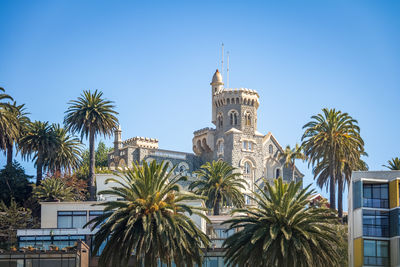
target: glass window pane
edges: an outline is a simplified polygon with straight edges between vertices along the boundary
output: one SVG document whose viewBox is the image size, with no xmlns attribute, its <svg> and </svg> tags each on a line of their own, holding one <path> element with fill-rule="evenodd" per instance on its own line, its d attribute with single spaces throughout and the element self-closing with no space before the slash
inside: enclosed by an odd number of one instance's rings
<svg viewBox="0 0 400 267">
<path fill-rule="evenodd" d="M 377 251 L 376 253 L 378 257 L 388 257 L 388 241 L 376 241 L 377 243 Z"/>
<path fill-rule="evenodd" d="M 86 216 L 86 211 L 75 211 L 74 210 L 73 215 L 79 215 Z"/>
<path fill-rule="evenodd" d="M 373 185 L 372 192 L 372 197 L 375 199 L 380 199 L 381 197 L 381 192 L 380 187 L 379 185 L 375 185 L 374 187 Z"/>
<path fill-rule="evenodd" d="M 72 216 L 58 216 L 57 224 L 57 228 L 72 228 Z"/>
<path fill-rule="evenodd" d="M 363 194 L 364 198 L 372 198 L 371 187 L 371 185 L 365 184 L 363 187 Z"/>
<path fill-rule="evenodd" d="M 364 240 L 364 256 L 375 257 L 376 255 L 376 241 L 370 240 Z"/>
<path fill-rule="evenodd" d="M 72 212 L 70 211 L 58 211 L 58 215 L 72 215 Z"/>
<path fill-rule="evenodd" d="M 86 216 L 74 216 L 73 219 L 73 223 L 72 228 L 83 228 L 83 227 L 86 223 Z"/>
<path fill-rule="evenodd" d="M 381 193 L 381 198 L 384 199 L 388 199 L 388 189 L 387 185 L 382 185 L 380 195 Z"/>
</svg>

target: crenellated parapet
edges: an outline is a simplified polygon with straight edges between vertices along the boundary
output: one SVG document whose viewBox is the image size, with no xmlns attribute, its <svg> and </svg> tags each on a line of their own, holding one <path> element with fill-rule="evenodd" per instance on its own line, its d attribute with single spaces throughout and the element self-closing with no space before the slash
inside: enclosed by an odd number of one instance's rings
<svg viewBox="0 0 400 267">
<path fill-rule="evenodd" d="M 193 148 L 193 150 L 196 155 L 200 155 L 204 153 L 205 152 L 212 152 L 214 149 L 214 141 L 215 129 L 207 127 L 196 131 L 194 132 L 194 136 L 192 140 Z"/>
<path fill-rule="evenodd" d="M 145 148 L 158 149 L 158 139 L 143 137 L 133 137 L 122 142 L 123 147 L 132 146 L 142 147 Z"/>
<path fill-rule="evenodd" d="M 260 103 L 259 102 L 259 94 L 254 90 L 246 88 L 238 88 L 230 89 L 224 88 L 223 90 L 217 91 L 215 92 L 213 96 L 214 104 L 218 107 L 219 107 L 232 104 L 236 104 L 253 106 L 258 109 Z"/>
</svg>

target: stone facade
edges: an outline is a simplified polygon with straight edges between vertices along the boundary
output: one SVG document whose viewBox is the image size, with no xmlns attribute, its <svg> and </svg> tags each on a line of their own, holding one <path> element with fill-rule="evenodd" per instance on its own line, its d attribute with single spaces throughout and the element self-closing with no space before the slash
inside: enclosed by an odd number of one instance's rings
<svg viewBox="0 0 400 267">
<path fill-rule="evenodd" d="M 263 178 L 271 180 L 281 176 L 289 182 L 292 178 L 292 171 L 284 166 L 284 159 L 280 156 L 283 149 L 271 133 L 264 135 L 257 131 L 257 110 L 260 104 L 258 92 L 247 88 L 233 89 L 224 88 L 221 74 L 217 69 L 211 81 L 212 109 L 212 122 L 216 128 L 204 128 L 194 132 L 193 143 L 194 154 L 175 151 L 163 150 L 158 148 L 158 140 L 150 138 L 136 137 L 121 141 L 121 128 L 115 132 L 114 151 L 109 154 L 109 169 L 124 168 L 135 162 L 158 160 L 159 162 L 163 160 L 177 166 L 176 172 L 185 174 L 194 179 L 192 172 L 199 168 L 204 162 L 215 160 L 224 160 L 241 171 L 250 185 L 248 190 L 254 190 L 254 184 L 259 182 Z M 295 179 L 300 180 L 304 176 L 295 168 Z"/>
</svg>

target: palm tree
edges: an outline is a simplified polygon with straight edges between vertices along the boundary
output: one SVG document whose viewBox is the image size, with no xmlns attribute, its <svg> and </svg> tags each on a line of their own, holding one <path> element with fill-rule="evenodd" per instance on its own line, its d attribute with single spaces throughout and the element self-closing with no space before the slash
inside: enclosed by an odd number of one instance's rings
<svg viewBox="0 0 400 267">
<path fill-rule="evenodd" d="M 6 154 L 8 145 L 10 140 L 16 139 L 18 135 L 18 124 L 16 119 L 14 115 L 14 106 L 6 101 L 11 101 L 14 99 L 5 92 L 4 88 L 0 87 L 0 149 L 4 150 Z M 7 158 L 7 164 L 8 162 L 8 156 Z"/>
<path fill-rule="evenodd" d="M 271 266 L 275 267 L 304 266 L 337 266 L 341 256 L 337 253 L 342 245 L 337 237 L 336 226 L 338 222 L 334 211 L 327 208 L 309 205 L 308 199 L 315 191 L 309 190 L 310 186 L 301 190 L 301 182 L 287 184 L 280 178 L 275 180 L 272 187 L 266 180 L 264 190 L 258 187 L 258 193 L 254 192 L 254 199 L 259 206 L 248 209 L 238 209 L 234 211 L 235 217 L 223 223 L 229 225 L 229 230 L 234 229 L 235 233 L 226 239 L 223 245 L 226 250 L 225 258 L 229 266 Z"/>
<path fill-rule="evenodd" d="M 89 138 L 89 149 L 90 159 L 89 172 L 90 194 L 91 201 L 95 199 L 95 179 L 94 175 L 95 167 L 95 137 L 98 133 L 104 136 L 110 136 L 117 127 L 118 121 L 116 117 L 117 113 L 114 109 L 115 107 L 112 103 L 114 102 L 102 98 L 103 93 L 96 90 L 93 94 L 89 91 L 84 91 L 82 95 L 76 100 L 69 101 L 70 106 L 69 106 L 64 119 L 64 123 L 67 129 L 73 133 L 80 133 L 82 138 Z"/>
<path fill-rule="evenodd" d="M 310 159 L 309 164 L 315 165 L 322 161 L 326 161 L 327 171 L 329 177 L 330 205 L 332 209 L 336 209 L 335 195 L 336 191 L 335 185 L 337 181 L 336 177 L 337 167 L 338 169 L 337 163 L 339 159 L 339 155 L 343 155 L 357 153 L 360 151 L 364 151 L 364 143 L 360 135 L 360 129 L 357 124 L 358 122 L 346 113 L 332 109 L 323 108 L 323 114 L 311 116 L 312 120 L 303 126 L 305 130 L 302 138 L 305 155 Z M 344 192 L 338 192 L 341 194 Z"/>
<path fill-rule="evenodd" d="M 104 206 L 105 213 L 90 221 L 87 225 L 92 225 L 92 230 L 101 225 L 94 237 L 94 247 L 93 256 L 97 253 L 102 245 L 106 242 L 104 249 L 99 258 L 99 266 L 127 266 L 131 255 L 136 259 L 138 266 L 157 266 L 159 260 L 171 267 L 172 260 L 178 266 L 194 266 L 193 262 L 201 266 L 203 252 L 201 248 L 206 248 L 209 242 L 208 238 L 187 215 L 195 214 L 206 219 L 202 208 L 189 206 L 189 201 L 200 201 L 202 197 L 186 192 L 182 192 L 178 182 L 187 180 L 179 175 L 174 175 L 174 168 L 168 172 L 169 164 L 158 164 L 154 161 L 148 165 L 144 160 L 142 166 L 135 164 L 118 179 L 111 178 L 106 181 L 116 183 L 116 187 L 100 192 L 105 195 L 113 196 L 122 200 L 110 201 L 99 205 Z"/>
<path fill-rule="evenodd" d="M 39 186 L 34 186 L 33 193 L 38 200 L 43 201 L 51 202 L 70 201 L 74 200 L 73 188 L 68 186 L 59 178 L 48 178 L 43 180 Z"/>
<path fill-rule="evenodd" d="M 29 124 L 26 131 L 25 135 L 20 138 L 19 145 L 19 149 L 23 157 L 27 159 L 30 159 L 33 153 L 33 157 L 37 170 L 37 178 L 36 185 L 39 185 L 41 182 L 43 174 L 43 167 L 45 167 L 45 161 L 54 150 L 57 144 L 57 140 L 52 127 L 46 122 L 35 121 L 35 122 Z"/>
<path fill-rule="evenodd" d="M 6 108 L 10 116 L 14 122 L 14 134 L 9 134 L 7 140 L 6 144 L 7 152 L 7 165 L 11 165 L 12 164 L 13 156 L 13 152 L 14 144 L 18 145 L 19 138 L 21 138 L 25 133 L 30 122 L 30 120 L 28 116 L 26 116 L 30 113 L 27 113 L 25 108 L 25 104 L 19 105 L 17 105 L 15 101 L 13 104 Z"/>
<path fill-rule="evenodd" d="M 297 159 L 306 160 L 307 157 L 304 155 L 302 147 L 297 144 L 296 144 L 294 148 L 292 150 L 288 144 L 287 146 L 282 154 L 282 156 L 285 160 L 285 165 L 286 167 L 290 167 L 292 170 L 292 181 L 294 181 L 295 171 L 296 167 L 295 166 L 295 160 Z"/>
<path fill-rule="evenodd" d="M 241 174 L 237 172 L 237 169 L 223 161 L 213 161 L 202 165 L 200 169 L 194 172 L 197 175 L 198 179 L 190 184 L 189 190 L 194 190 L 194 193 L 207 197 L 206 205 L 209 209 L 213 209 L 213 215 L 219 215 L 221 205 L 232 204 L 237 207 L 242 207 L 244 204 L 244 200 L 243 193 L 240 191 L 246 189 L 247 182 L 241 178 Z"/>
<path fill-rule="evenodd" d="M 391 170 L 400 170 L 400 160 L 397 156 L 396 158 L 392 158 L 392 159 L 388 161 L 388 165 L 382 165 L 385 167 Z"/>
<path fill-rule="evenodd" d="M 55 172 L 61 172 L 62 169 L 69 172 L 74 169 L 76 169 L 80 166 L 81 162 L 81 156 L 83 152 L 82 148 L 82 144 L 79 139 L 69 135 L 67 131 L 58 124 L 53 124 L 53 130 L 55 135 L 56 141 L 56 145 L 54 149 L 50 155 L 46 159 L 45 164 L 50 171 Z"/>
</svg>

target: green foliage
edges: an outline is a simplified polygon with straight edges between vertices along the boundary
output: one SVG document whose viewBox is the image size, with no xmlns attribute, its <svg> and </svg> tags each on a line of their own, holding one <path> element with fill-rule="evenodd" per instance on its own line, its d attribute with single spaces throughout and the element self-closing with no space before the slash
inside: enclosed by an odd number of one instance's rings
<svg viewBox="0 0 400 267">
<path fill-rule="evenodd" d="M 108 190 L 99 193 L 115 197 L 122 200 L 103 203 L 105 214 L 90 221 L 87 225 L 94 223 L 93 229 L 98 225 L 102 224 L 99 230 L 95 235 L 94 248 L 93 254 L 96 254 L 103 242 L 108 240 L 99 259 L 99 266 L 127 266 L 128 261 L 132 254 L 140 266 L 156 267 L 159 260 L 169 266 L 173 260 L 177 266 L 194 266 L 194 262 L 201 266 L 202 258 L 202 247 L 207 247 L 209 242 L 208 238 L 186 214 L 196 214 L 206 219 L 202 212 L 202 208 L 190 206 L 190 201 L 198 201 L 202 198 L 191 193 L 182 191 L 177 182 L 186 180 L 186 177 L 174 175 L 174 169 L 168 171 L 168 164 L 153 162 L 149 165 L 144 160 L 142 166 L 135 164 L 132 169 L 127 170 L 119 179 L 109 179 L 105 182 L 112 182 L 118 185 Z"/>
<path fill-rule="evenodd" d="M 69 172 L 72 170 L 76 169 L 80 166 L 81 162 L 82 148 L 82 144 L 80 140 L 68 134 L 68 132 L 58 124 L 52 124 L 52 134 L 54 134 L 56 141 L 54 149 L 46 156 L 44 165 L 53 173 L 57 172 L 61 172 L 63 170 Z"/>
<path fill-rule="evenodd" d="M 219 210 L 221 205 L 228 205 L 232 204 L 237 207 L 242 207 L 244 204 L 244 197 L 241 191 L 246 189 L 247 182 L 241 178 L 241 174 L 237 172 L 237 170 L 227 163 L 222 161 L 213 161 L 212 163 L 208 162 L 195 172 L 198 178 L 196 181 L 192 182 L 188 189 L 194 190 L 194 193 L 207 197 L 206 206 L 214 211 L 214 215 L 219 215 Z"/>
<path fill-rule="evenodd" d="M 343 245 L 341 240 L 337 238 L 337 230 L 338 220 L 334 211 L 328 209 L 309 205 L 308 197 L 315 192 L 308 187 L 301 189 L 301 182 L 286 184 L 280 179 L 274 180 L 273 187 L 266 181 L 264 190 L 258 187 L 258 192 L 254 192 L 254 199 L 259 207 L 247 209 L 238 209 L 234 211 L 235 217 L 225 222 L 231 229 L 236 229 L 236 233 L 226 239 L 223 245 L 226 249 L 226 260 L 230 266 L 271 266 L 275 267 L 310 266 L 338 266 L 341 257 L 340 252 Z"/>
<path fill-rule="evenodd" d="M 53 127 L 46 122 L 35 121 L 35 122 L 29 124 L 27 128 L 27 132 L 22 137 L 19 142 L 19 148 L 22 154 L 25 159 L 29 159 L 33 156 L 33 160 L 35 160 L 35 165 L 37 169 L 37 185 L 40 184 L 42 178 L 43 172 L 43 167 L 45 167 L 45 159 L 48 158 L 55 149 L 57 145 L 57 139 L 55 133 L 54 135 Z"/>
<path fill-rule="evenodd" d="M 10 200 L 10 205 L 7 206 L 4 202 L 0 202 L 0 242 L 5 249 L 11 245 L 16 245 L 17 241 L 16 230 L 19 229 L 24 229 L 37 227 L 37 225 L 34 221 L 30 210 L 20 207 L 14 200 Z"/>
<path fill-rule="evenodd" d="M 336 209 L 335 192 L 335 186 L 339 181 L 339 196 L 343 196 L 343 179 L 337 177 L 338 171 L 341 176 L 342 171 L 341 162 L 344 161 L 351 162 L 360 160 L 360 156 L 364 153 L 364 142 L 360 135 L 360 129 L 357 121 L 346 113 L 332 109 L 323 108 L 323 113 L 310 117 L 313 119 L 302 127 L 305 131 L 302 137 L 304 150 L 309 159 L 311 164 L 315 167 L 319 163 L 324 161 L 326 168 L 314 169 L 315 178 L 324 173 L 320 178 L 323 180 L 321 184 L 329 184 L 330 196 L 330 202 L 331 208 Z M 341 215 L 342 206 L 339 203 L 339 215 Z"/>
<path fill-rule="evenodd" d="M 95 173 L 112 173 L 112 171 L 108 169 L 108 153 L 112 151 L 112 148 L 108 147 L 103 143 L 105 142 L 100 141 L 95 152 Z M 82 163 L 80 167 L 75 172 L 78 178 L 81 179 L 88 180 L 89 174 L 89 164 L 90 166 L 89 150 L 84 150 L 82 156 Z"/>
<path fill-rule="evenodd" d="M 93 201 L 96 195 L 95 188 L 95 154 L 94 148 L 96 135 L 110 136 L 117 127 L 118 123 L 118 120 L 116 116 L 119 113 L 114 110 L 115 108 L 112 101 L 103 99 L 103 93 L 96 90 L 93 94 L 89 91 L 84 91 L 82 95 L 76 100 L 69 101 L 69 106 L 66 112 L 65 111 L 64 123 L 67 129 L 73 133 L 80 133 L 82 138 L 84 137 L 89 138 L 89 163 L 89 174 L 90 196 Z"/>
<path fill-rule="evenodd" d="M 388 161 L 388 165 L 382 165 L 385 167 L 391 170 L 400 170 L 400 160 L 397 156 L 396 158 L 392 158 L 392 159 Z"/>
<path fill-rule="evenodd" d="M 0 201 L 3 201 L 7 206 L 10 205 L 11 199 L 14 199 L 17 204 L 22 205 L 29 197 L 31 193 L 32 189 L 31 185 L 29 181 L 33 176 L 27 175 L 21 165 L 16 162 L 13 162 L 12 165 L 6 165 L 5 168 L 0 171 Z"/>
<path fill-rule="evenodd" d="M 285 165 L 286 167 L 290 167 L 292 170 L 292 181 L 294 181 L 295 175 L 295 163 L 296 159 L 304 160 L 308 159 L 307 158 L 303 152 L 303 148 L 297 144 L 296 144 L 294 148 L 292 149 L 288 144 L 281 156 L 285 161 Z"/>
<path fill-rule="evenodd" d="M 0 87 L 0 149 L 6 151 L 7 146 L 10 142 L 10 140 L 14 140 L 18 138 L 19 130 L 19 126 L 18 121 L 14 115 L 14 106 L 8 102 L 13 100 L 13 98 L 4 92 L 5 92 L 4 88 Z"/>
<path fill-rule="evenodd" d="M 55 202 L 66 201 L 73 201 L 74 199 L 73 188 L 66 185 L 62 179 L 55 177 L 49 178 L 43 180 L 40 186 L 34 186 L 33 193 L 39 201 Z"/>
</svg>

